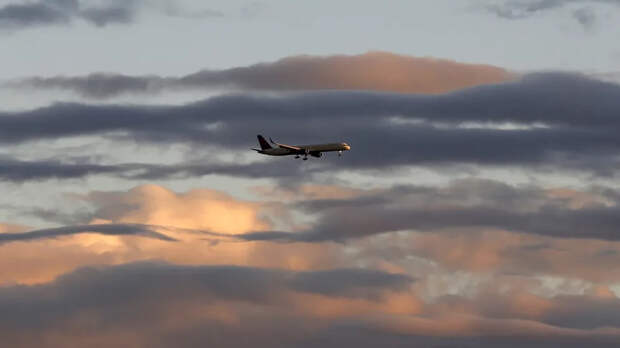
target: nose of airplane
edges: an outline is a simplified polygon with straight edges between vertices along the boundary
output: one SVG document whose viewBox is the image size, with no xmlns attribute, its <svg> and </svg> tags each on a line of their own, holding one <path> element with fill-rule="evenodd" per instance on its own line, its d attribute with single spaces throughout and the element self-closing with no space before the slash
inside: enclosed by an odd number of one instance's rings
<svg viewBox="0 0 620 348">
<path fill-rule="evenodd" d="M 350 150 L 351 148 L 351 146 L 349 145 L 345 145 L 345 150 Z"/>
</svg>

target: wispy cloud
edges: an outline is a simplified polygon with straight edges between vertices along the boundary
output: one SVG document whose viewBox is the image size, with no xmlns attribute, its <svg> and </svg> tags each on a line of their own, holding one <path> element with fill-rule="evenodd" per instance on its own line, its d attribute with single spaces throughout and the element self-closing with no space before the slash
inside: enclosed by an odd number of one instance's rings
<svg viewBox="0 0 620 348">
<path fill-rule="evenodd" d="M 527 18 L 541 13 L 545 13 L 572 5 L 580 5 L 581 7 L 572 10 L 572 17 L 587 29 L 591 29 L 597 20 L 597 16 L 591 5 L 600 4 L 616 5 L 620 7 L 620 2 L 616 0 L 504 0 L 500 1 L 487 2 L 484 7 L 487 11 L 496 15 L 502 18 L 514 20 Z"/>
<path fill-rule="evenodd" d="M 140 11 L 147 8 L 157 8 L 157 4 L 146 0 L 115 0 L 96 3 L 92 1 L 68 0 L 42 0 L 31 2 L 11 3 L 0 8 L 0 29 L 16 30 L 53 25 L 66 25 L 78 19 L 99 27 L 103 27 L 112 24 L 129 24 L 134 22 Z M 163 8 L 163 13 L 170 16 L 204 18 L 222 16 L 220 12 L 216 11 L 204 10 L 196 12 L 188 12 L 172 2 Z"/>
<path fill-rule="evenodd" d="M 90 225 L 86 225 L 68 226 L 28 231 L 29 232 L 7 233 L 0 233 L 0 244 L 3 243 L 33 240 L 47 238 L 54 238 L 83 233 L 97 233 L 105 235 L 135 235 L 167 241 L 174 241 L 174 239 L 156 231 L 152 226 L 137 224 L 94 224 Z"/>
<path fill-rule="evenodd" d="M 10 4 L 0 8 L 0 28 L 17 29 L 40 26 L 66 24 L 70 23 L 73 19 L 81 19 L 97 26 L 103 26 L 114 23 L 127 23 L 133 20 L 136 12 L 137 1 L 113 1 L 110 6 L 102 7 L 85 7 L 77 0 L 51 0 L 47 1 L 39 1 L 35 2 Z"/>
<path fill-rule="evenodd" d="M 98 175 L 110 176 L 129 180 L 152 180 L 197 177 L 209 175 L 222 175 L 246 178 L 278 178 L 282 179 L 307 177 L 321 172 L 327 168 L 320 165 L 302 170 L 297 163 L 286 163 L 274 167 L 271 163 L 265 162 L 240 164 L 223 162 L 205 163 L 183 162 L 172 164 L 133 163 L 99 164 L 94 162 L 74 161 L 59 161 L 54 159 L 25 161 L 0 155 L 0 181 L 15 182 L 41 181 L 56 179 L 60 180 L 85 178 Z"/>
</svg>

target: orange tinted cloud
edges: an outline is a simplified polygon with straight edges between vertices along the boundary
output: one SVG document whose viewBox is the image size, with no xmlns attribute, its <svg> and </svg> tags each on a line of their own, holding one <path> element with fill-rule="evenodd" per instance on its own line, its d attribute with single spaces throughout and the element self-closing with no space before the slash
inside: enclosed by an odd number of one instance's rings
<svg viewBox="0 0 620 348">
<path fill-rule="evenodd" d="M 264 209 L 277 209 L 267 204 L 240 200 L 216 190 L 206 189 L 197 189 L 186 192 L 175 192 L 164 187 L 155 185 L 143 185 L 127 191 L 107 192 L 94 192 L 81 197 L 86 201 L 94 205 L 94 215 L 90 223 L 133 223 L 165 226 L 160 232 L 177 240 L 173 242 L 155 239 L 151 240 L 135 236 L 107 235 L 92 233 L 59 236 L 52 238 L 0 244 L 0 284 L 21 283 L 30 284 L 50 281 L 57 276 L 82 266 L 101 265 L 111 265 L 141 260 L 159 259 L 180 264 L 229 264 L 301 270 L 324 269 L 340 265 L 347 265 L 347 257 L 342 252 L 342 246 L 333 244 L 280 244 L 256 242 L 233 242 L 229 239 L 184 230 L 203 230 L 224 234 L 232 234 L 263 230 L 271 227 L 271 221 L 263 217 Z M 5 232 L 26 230 L 14 225 L 0 225 Z"/>
<path fill-rule="evenodd" d="M 143 185 L 126 192 L 97 192 L 89 194 L 87 199 L 99 205 L 97 216 L 98 221 L 107 220 L 118 222 L 171 226 L 178 228 L 204 230 L 220 233 L 231 234 L 263 230 L 269 228 L 269 223 L 259 216 L 259 205 L 254 203 L 239 201 L 222 192 L 208 189 L 197 189 L 182 193 L 177 193 L 163 187 L 155 185 Z"/>
<path fill-rule="evenodd" d="M 620 279 L 620 271 L 615 266 L 620 260 L 620 243 L 587 239 L 581 240 L 566 238 L 551 238 L 493 229 L 470 229 L 463 233 L 454 231 L 434 234 L 426 233 L 412 233 L 410 239 L 405 242 L 408 246 L 403 248 L 435 261 L 447 269 L 480 272 L 501 272 L 532 275 L 550 275 L 562 277 L 571 277 L 594 282 L 614 282 Z"/>
<path fill-rule="evenodd" d="M 415 337 L 471 337 L 477 340 L 501 337 L 535 339 L 579 338 L 617 340 L 620 334 L 617 327 L 619 300 L 575 296 L 566 298 L 544 299 L 525 293 L 501 293 L 496 289 L 472 298 L 455 296 L 439 299 L 439 303 L 423 303 L 411 289 L 409 280 L 398 275 L 346 269 L 336 271 L 300 273 L 271 269 L 202 266 L 192 267 L 155 263 L 134 264 L 85 270 L 66 275 L 49 284 L 26 288 L 0 287 L 0 331 L 11 346 L 33 346 L 54 336 L 69 346 L 80 343 L 100 344 L 130 339 L 139 346 L 158 346 L 152 340 L 189 338 L 195 345 L 182 345 L 177 340 L 175 346 L 195 346 L 196 342 L 210 342 L 221 337 L 225 345 L 241 335 L 259 346 L 273 346 L 273 342 L 262 341 L 268 336 L 281 343 L 328 330 L 337 336 L 348 327 L 357 334 L 372 332 L 381 335 L 403 335 L 415 339 L 409 343 L 417 347 Z M 589 318 L 599 312 L 601 325 L 591 326 Z M 33 339 L 31 344 L 15 344 Z M 39 330 L 27 330 L 36 325 Z M 127 329 L 135 334 L 127 336 Z M 561 325 L 565 318 L 568 324 Z"/>
<path fill-rule="evenodd" d="M 458 63 L 454 61 L 441 59 L 413 57 L 384 52 L 370 52 L 365 54 L 350 56 L 341 55 L 324 57 L 302 56 L 287 58 L 263 67 L 270 69 L 272 73 L 282 76 L 294 71 L 291 80 L 282 87 L 298 89 L 356 89 L 413 93 L 442 93 L 483 84 L 499 83 L 512 79 L 514 75 L 501 68 L 487 65 Z"/>
<path fill-rule="evenodd" d="M 68 77 L 60 76 L 47 78 L 35 77 L 11 82 L 8 86 L 15 87 L 45 89 L 61 89 L 73 91 L 85 97 L 100 99 L 112 98 L 124 94 L 154 94 L 169 90 L 184 89 L 222 89 L 281 91 L 310 90 L 363 90 L 427 94 L 438 94 L 479 85 L 500 83 L 515 79 L 517 75 L 499 67 L 489 65 L 462 63 L 446 59 L 407 56 L 386 52 L 369 52 L 364 54 L 354 55 L 312 56 L 306 55 L 287 57 L 277 61 L 221 70 L 204 70 L 181 77 L 129 76 L 118 74 L 104 74 L 98 73 L 76 77 Z"/>
<path fill-rule="evenodd" d="M 336 298 L 322 295 L 296 294 L 290 297 L 291 304 L 291 308 L 298 312 L 308 316 L 324 318 L 339 318 L 356 317 L 381 313 L 404 315 L 414 315 L 422 313 L 423 302 L 413 294 L 409 293 L 385 293 L 381 299 L 375 301 L 364 299 Z"/>
<path fill-rule="evenodd" d="M 218 84 L 247 89 L 297 90 L 333 89 L 344 90 L 366 90 L 431 94 L 443 93 L 478 85 L 504 82 L 516 78 L 516 75 L 498 67 L 480 64 L 467 64 L 444 59 L 414 57 L 385 52 L 370 52 L 359 55 L 309 56 L 295 56 L 282 59 L 272 63 L 265 63 L 219 71 L 204 71 L 181 78 L 181 82 L 198 86 L 205 86 Z"/>
</svg>

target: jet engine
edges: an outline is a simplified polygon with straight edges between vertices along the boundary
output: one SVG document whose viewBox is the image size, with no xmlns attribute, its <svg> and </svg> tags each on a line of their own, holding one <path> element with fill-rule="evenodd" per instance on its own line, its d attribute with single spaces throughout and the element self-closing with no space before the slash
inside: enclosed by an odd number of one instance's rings
<svg viewBox="0 0 620 348">
<path fill-rule="evenodd" d="M 314 157 L 320 158 L 321 156 L 322 158 L 322 152 L 310 152 L 309 154 Z"/>
</svg>

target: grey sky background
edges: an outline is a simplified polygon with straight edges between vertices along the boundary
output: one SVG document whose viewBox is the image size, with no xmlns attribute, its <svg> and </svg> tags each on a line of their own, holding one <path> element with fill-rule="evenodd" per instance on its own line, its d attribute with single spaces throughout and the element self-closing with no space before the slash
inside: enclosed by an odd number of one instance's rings
<svg viewBox="0 0 620 348">
<path fill-rule="evenodd" d="M 613 2 L 597 1 L 571 1 L 567 6 L 557 6 L 518 18 L 508 19 L 489 11 L 487 5 L 502 2 L 484 1 L 376 1 L 301 2 L 279 1 L 212 1 L 208 3 L 192 1 L 179 2 L 178 8 L 184 11 L 214 11 L 220 15 L 191 18 L 173 15 L 166 11 L 164 2 L 135 1 L 132 19 L 99 27 L 77 16 L 66 23 L 34 25 L 18 29 L 0 29 L 5 54 L 0 72 L 1 79 L 32 76 L 77 75 L 101 71 L 134 74 L 182 75 L 206 68 L 229 68 L 301 54 L 355 54 L 373 50 L 381 50 L 417 56 L 441 57 L 466 62 L 480 62 L 517 70 L 563 69 L 604 72 L 620 70 L 620 48 L 613 44 L 620 31 L 616 24 L 620 10 Z M 584 7 L 600 14 L 588 31 L 571 16 L 571 9 Z M 0 4 L 12 3 L 4 0 Z"/>
</svg>

